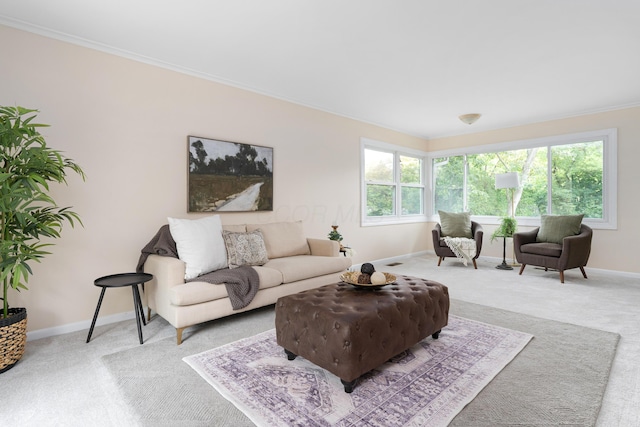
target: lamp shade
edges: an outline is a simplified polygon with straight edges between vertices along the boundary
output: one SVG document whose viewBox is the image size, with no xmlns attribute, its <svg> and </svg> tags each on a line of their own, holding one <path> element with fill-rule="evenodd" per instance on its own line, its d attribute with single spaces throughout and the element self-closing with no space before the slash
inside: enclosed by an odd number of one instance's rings
<svg viewBox="0 0 640 427">
<path fill-rule="evenodd" d="M 517 172 L 506 172 L 508 173 L 496 174 L 495 177 L 495 189 L 512 188 L 519 188 L 519 178 Z"/>
</svg>

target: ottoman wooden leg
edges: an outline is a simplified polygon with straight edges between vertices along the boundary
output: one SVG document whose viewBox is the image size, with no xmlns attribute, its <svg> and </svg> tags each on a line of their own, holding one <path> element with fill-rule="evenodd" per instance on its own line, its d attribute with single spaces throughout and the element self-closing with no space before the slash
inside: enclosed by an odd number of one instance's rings
<svg viewBox="0 0 640 427">
<path fill-rule="evenodd" d="M 438 331 L 432 334 L 432 338 L 434 339 L 438 339 L 439 337 L 439 335 L 441 331 L 442 330 L 438 330 Z"/>
</svg>

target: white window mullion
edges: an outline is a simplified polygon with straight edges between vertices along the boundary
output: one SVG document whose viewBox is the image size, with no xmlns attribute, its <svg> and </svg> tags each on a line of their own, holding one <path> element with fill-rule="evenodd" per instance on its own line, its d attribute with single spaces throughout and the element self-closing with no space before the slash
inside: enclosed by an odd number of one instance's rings
<svg viewBox="0 0 640 427">
<path fill-rule="evenodd" d="M 552 178 L 553 180 L 552 159 L 552 153 L 551 146 L 547 146 L 547 201 L 546 214 L 551 214 L 552 210 L 552 201 L 553 183 Z"/>
<path fill-rule="evenodd" d="M 361 138 L 361 186 L 362 190 L 361 201 L 361 225 L 365 226 L 417 222 L 427 222 L 426 207 L 422 208 L 422 213 L 416 214 L 403 214 L 403 200 L 402 195 L 403 187 L 402 180 L 401 157 L 412 157 L 419 160 L 421 165 L 420 172 L 420 185 L 407 185 L 407 187 L 421 188 L 421 195 L 423 206 L 427 201 L 426 188 L 424 184 L 424 167 L 427 157 L 427 153 L 407 148 L 400 147 L 385 143 Z M 393 155 L 393 162 L 392 181 L 383 181 L 367 180 L 367 176 L 376 176 L 375 162 L 367 166 L 367 157 L 374 159 L 377 155 L 372 152 L 388 153 Z M 393 193 L 392 199 L 375 199 L 377 206 L 369 206 L 368 203 L 373 200 L 368 198 L 368 190 L 372 185 L 389 186 Z M 386 212 L 391 207 L 392 215 L 378 214 L 369 216 L 369 212 Z M 420 210 L 413 207 L 410 212 Z M 415 194 L 411 194 L 410 202 Z"/>
<path fill-rule="evenodd" d="M 395 192 L 394 211 L 396 216 L 399 217 L 402 215 L 401 209 L 402 205 L 401 188 L 402 190 L 401 181 L 401 170 L 400 157 L 397 151 L 394 151 L 394 176 Z"/>
<path fill-rule="evenodd" d="M 464 213 L 469 211 L 468 192 L 468 186 L 469 168 L 467 155 L 464 155 L 464 159 L 463 182 L 463 209 Z"/>
</svg>

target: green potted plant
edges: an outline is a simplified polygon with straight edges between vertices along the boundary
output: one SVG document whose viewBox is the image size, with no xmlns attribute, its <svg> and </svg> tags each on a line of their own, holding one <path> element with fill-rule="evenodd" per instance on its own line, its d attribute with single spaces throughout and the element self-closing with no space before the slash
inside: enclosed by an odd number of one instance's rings
<svg viewBox="0 0 640 427">
<path fill-rule="evenodd" d="M 343 237 L 340 232 L 337 231 L 338 226 L 336 225 L 332 225 L 332 229 L 328 234 L 329 241 L 330 240 L 336 241 L 338 242 L 340 246 L 340 250 L 343 252 L 344 248 L 342 244 Z"/>
<path fill-rule="evenodd" d="M 511 237 L 516 232 L 517 226 L 517 222 L 515 218 L 511 217 L 503 217 L 499 226 L 494 231 L 491 236 L 492 243 L 496 238 Z"/>
<path fill-rule="evenodd" d="M 47 145 L 43 136 L 37 130 L 48 125 L 33 123 L 38 111 L 21 107 L 0 106 L 0 280 L 2 287 L 0 318 L 0 373 L 12 368 L 22 356 L 26 339 L 26 308 L 10 308 L 8 298 L 9 287 L 18 291 L 27 290 L 28 277 L 33 273 L 30 265 L 50 254 L 45 249 L 53 244 L 42 239 L 58 239 L 63 225 L 66 221 L 73 227 L 75 222 L 81 222 L 78 214 L 65 207 L 59 207 L 49 194 L 49 183 L 66 183 L 66 176 L 69 171 L 77 173 L 84 179 L 84 173 L 78 165 Z"/>
<path fill-rule="evenodd" d="M 339 242 L 342 247 L 342 244 L 340 243 L 343 239 L 343 237 L 340 232 L 337 231 L 338 226 L 334 225 L 332 225 L 332 229 L 329 233 L 328 236 L 329 240 L 333 240 Z"/>
</svg>

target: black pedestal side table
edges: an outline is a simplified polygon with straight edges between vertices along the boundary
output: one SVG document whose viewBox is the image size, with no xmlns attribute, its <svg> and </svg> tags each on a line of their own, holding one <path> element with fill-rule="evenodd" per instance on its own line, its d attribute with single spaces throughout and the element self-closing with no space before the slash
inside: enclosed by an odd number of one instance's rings
<svg viewBox="0 0 640 427">
<path fill-rule="evenodd" d="M 94 285 L 102 288 L 102 289 L 93 319 L 86 342 L 89 343 L 98 315 L 106 289 L 119 287 L 132 286 L 133 300 L 136 317 L 138 333 L 140 344 L 143 344 L 143 339 L 141 325 L 141 320 L 146 326 L 138 285 L 149 281 L 154 277 L 150 274 L 144 273 L 120 273 L 99 278 L 94 281 Z"/>
<path fill-rule="evenodd" d="M 503 270 L 513 270 L 513 267 L 507 264 L 506 261 L 506 242 L 507 236 L 495 236 L 498 237 L 502 237 L 503 239 L 503 259 L 502 263 L 496 266 L 495 268 Z"/>
</svg>

